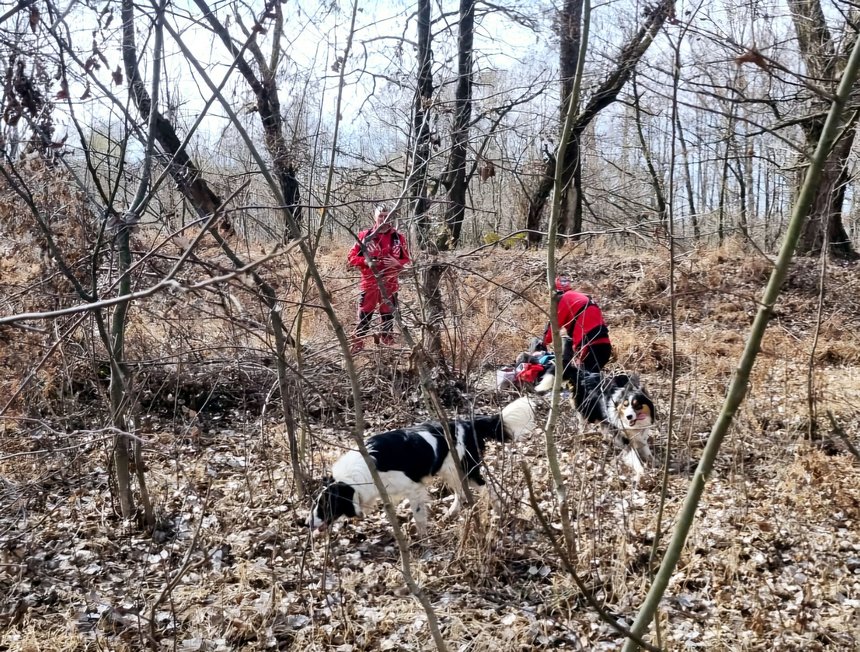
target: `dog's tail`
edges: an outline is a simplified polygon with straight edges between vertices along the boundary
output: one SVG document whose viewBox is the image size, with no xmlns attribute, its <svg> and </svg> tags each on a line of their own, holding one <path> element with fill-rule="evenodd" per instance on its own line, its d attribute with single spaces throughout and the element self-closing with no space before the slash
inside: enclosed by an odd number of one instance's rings
<svg viewBox="0 0 860 652">
<path fill-rule="evenodd" d="M 516 400 L 504 407 L 501 413 L 502 424 L 506 435 L 512 439 L 517 439 L 531 431 L 536 426 L 536 413 L 535 409 L 536 403 L 534 399 L 528 396 L 524 396 Z"/>
<path fill-rule="evenodd" d="M 552 390 L 554 383 L 554 371 L 546 371 L 543 375 L 538 383 L 534 389 L 536 393 L 542 393 L 547 392 Z"/>
</svg>

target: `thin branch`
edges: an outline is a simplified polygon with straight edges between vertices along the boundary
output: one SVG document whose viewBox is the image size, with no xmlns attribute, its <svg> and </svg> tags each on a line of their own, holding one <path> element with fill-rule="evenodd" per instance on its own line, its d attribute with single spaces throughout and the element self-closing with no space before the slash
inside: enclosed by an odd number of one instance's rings
<svg viewBox="0 0 860 652">
<path fill-rule="evenodd" d="M 244 274 L 252 271 L 261 265 L 289 251 L 301 241 L 293 241 L 285 250 L 277 250 L 242 267 L 225 274 L 207 279 L 193 284 L 184 284 L 172 278 L 165 279 L 146 289 L 117 297 L 51 311 L 23 313 L 0 318 L 0 325 L 9 324 L 21 321 L 51 319 L 61 316 L 96 310 L 126 302 L 151 296 L 163 290 L 170 288 L 183 292 L 193 291 L 239 278 Z"/>
<path fill-rule="evenodd" d="M 844 110 L 860 68 L 860 39 L 855 44 L 842 76 L 835 99 L 832 105 L 796 200 L 778 257 L 763 295 L 762 304 L 756 315 L 737 369 L 729 387 L 723 407 L 712 429 L 691 482 L 672 536 L 654 581 L 644 600 L 631 631 L 640 636 L 644 635 L 652 621 L 679 560 L 697 512 L 698 506 L 718 453 L 736 412 L 746 395 L 750 376 L 765 332 L 788 271 L 797 244 L 810 211 L 822 171 L 842 125 Z M 639 646 L 633 640 L 627 640 L 622 652 L 632 652 Z"/>
<path fill-rule="evenodd" d="M 36 2 L 36 0 L 18 0 L 17 5 L 11 8 L 0 16 L 0 24 L 4 23 L 7 20 L 19 12 L 27 8 Z"/>
<path fill-rule="evenodd" d="M 601 619 L 620 634 L 636 642 L 642 647 L 650 652 L 661 652 L 661 648 L 649 644 L 619 623 L 611 614 L 607 612 L 594 596 L 573 566 L 572 562 L 556 538 L 552 528 L 541 508 L 535 494 L 530 469 L 524 461 L 519 464 L 524 475 L 529 495 L 529 502 L 539 522 L 544 533 L 547 537 L 565 569 L 571 577 L 585 599 Z"/>
</svg>

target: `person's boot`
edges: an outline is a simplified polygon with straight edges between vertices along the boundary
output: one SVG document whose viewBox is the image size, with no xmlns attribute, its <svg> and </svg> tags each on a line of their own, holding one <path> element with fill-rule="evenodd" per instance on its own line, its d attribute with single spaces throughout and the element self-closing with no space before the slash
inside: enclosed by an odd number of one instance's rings
<svg viewBox="0 0 860 652">
<path fill-rule="evenodd" d="M 384 346 L 389 346 L 395 343 L 395 338 L 393 333 L 394 327 L 394 317 L 393 313 L 381 313 L 381 326 L 379 339 L 379 343 Z"/>
<path fill-rule="evenodd" d="M 351 339 L 351 349 L 352 353 L 357 353 L 365 348 L 364 338 L 367 336 L 370 329 L 373 316 L 373 311 L 363 311 L 359 308 L 358 317 L 358 321 L 353 331 Z"/>
</svg>

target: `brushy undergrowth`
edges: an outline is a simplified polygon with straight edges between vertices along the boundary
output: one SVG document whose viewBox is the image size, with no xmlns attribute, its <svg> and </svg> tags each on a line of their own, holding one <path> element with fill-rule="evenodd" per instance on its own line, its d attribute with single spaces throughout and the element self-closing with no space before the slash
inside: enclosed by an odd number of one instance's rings
<svg viewBox="0 0 860 652">
<path fill-rule="evenodd" d="M 135 375 L 150 490 L 158 510 L 159 527 L 146 535 L 118 519 L 111 493 L 105 359 L 87 320 L 56 345 L 57 331 L 0 330 L 2 404 L 13 399 L 0 421 L 0 647 L 11 650 L 168 649 L 195 650 L 424 650 L 432 646 L 422 611 L 403 586 L 395 543 L 380 511 L 315 538 L 301 525 L 310 503 L 298 497 L 292 478 L 265 313 L 251 286 L 238 281 L 222 288 L 157 296 L 132 306 L 128 353 Z M 828 266 L 820 338 L 813 354 L 819 261 L 796 261 L 755 366 L 751 387 L 720 458 L 689 542 L 659 614 L 666 647 L 711 650 L 855 650 L 860 596 L 860 507 L 858 464 L 844 441 L 860 442 L 857 407 L 860 401 L 860 277 L 856 266 Z M 435 607 L 451 650 L 617 649 L 620 638 L 586 605 L 530 508 L 519 462 L 529 464 L 542 511 L 554 526 L 559 512 L 550 487 L 541 434 L 488 454 L 489 474 L 506 498 L 501 514 L 479 504 L 444 524 L 438 503 L 430 541 L 412 541 L 417 575 Z M 722 249 L 681 253 L 676 274 L 677 386 L 665 527 L 670 529 L 696 459 L 720 405 L 769 270 L 768 260 L 731 242 Z M 452 375 L 438 380 L 446 410 L 491 411 L 511 398 L 493 387 L 494 369 L 513 358 L 546 323 L 542 254 L 495 248 L 450 255 L 442 289 L 449 312 L 442 336 Z M 654 469 L 637 484 L 598 433 L 583 429 L 566 409 L 557 434 L 577 538 L 576 569 L 609 612 L 629 623 L 650 582 L 661 469 Z M 592 241 L 562 251 L 560 268 L 597 299 L 606 313 L 616 351 L 609 368 L 640 372 L 656 402 L 661 425 L 655 444 L 659 456 L 665 452 L 672 353 L 668 268 L 665 251 Z M 317 481 L 348 443 L 353 408 L 339 350 L 312 291 L 304 299 L 301 356 L 292 356 L 300 441 L 307 470 Z M 411 351 L 371 347 L 358 361 L 370 430 L 415 423 L 429 416 L 420 396 Z M 330 246 L 318 257 L 340 317 L 351 325 L 357 286 L 344 261 L 345 248 Z M 286 255 L 264 270 L 293 324 L 300 303 L 303 265 Z M 15 309 L 29 309 L 23 289 L 47 273 L 18 263 L 1 279 L 6 290 L 15 287 Z M 401 299 L 404 323 L 416 333 L 424 313 L 414 286 L 420 269 L 404 277 Z M 213 248 L 199 257 L 226 266 Z"/>
</svg>

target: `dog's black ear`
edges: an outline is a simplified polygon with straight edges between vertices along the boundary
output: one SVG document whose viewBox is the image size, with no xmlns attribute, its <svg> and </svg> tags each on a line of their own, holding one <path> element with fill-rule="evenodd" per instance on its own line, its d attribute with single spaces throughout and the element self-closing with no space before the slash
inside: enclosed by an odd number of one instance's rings
<svg viewBox="0 0 860 652">
<path fill-rule="evenodd" d="M 335 482 L 335 480 L 333 476 L 329 475 L 323 477 L 322 481 L 322 485 L 323 487 L 327 487 Z"/>
<path fill-rule="evenodd" d="M 627 387 L 631 385 L 631 381 L 629 376 L 623 373 L 619 373 L 612 377 L 612 383 L 618 387 L 622 388 Z"/>
<path fill-rule="evenodd" d="M 656 409 L 653 402 L 647 395 L 643 393 L 644 399 L 649 407 L 651 415 L 652 422 L 656 424 L 658 418 L 657 416 Z"/>
</svg>

